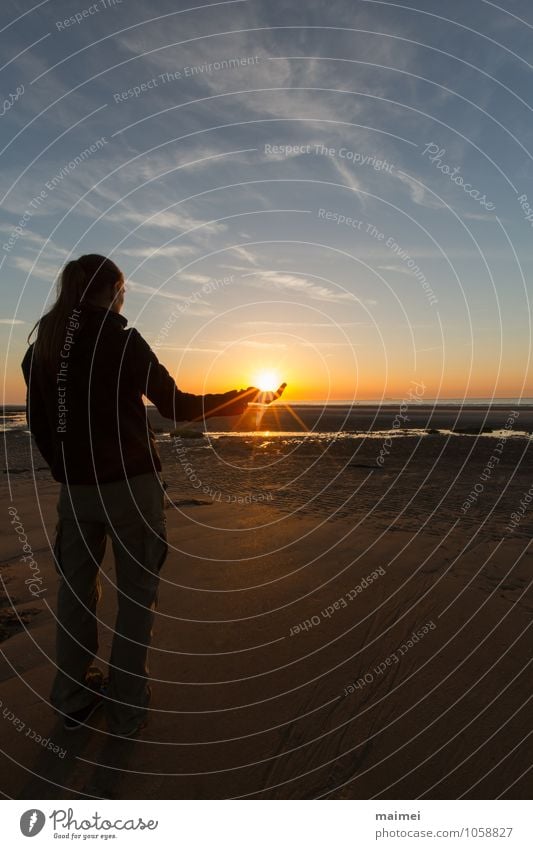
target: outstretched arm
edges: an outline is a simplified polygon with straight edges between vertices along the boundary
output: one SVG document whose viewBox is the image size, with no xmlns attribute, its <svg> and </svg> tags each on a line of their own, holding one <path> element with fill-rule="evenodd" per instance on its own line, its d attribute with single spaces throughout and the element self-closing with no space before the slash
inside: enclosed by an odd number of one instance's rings
<svg viewBox="0 0 533 849">
<path fill-rule="evenodd" d="M 252 401 L 262 401 L 260 396 L 271 395 L 271 400 L 262 403 L 268 403 L 281 395 L 285 385 L 281 386 L 277 393 L 262 393 L 254 387 L 249 387 L 245 390 L 230 390 L 229 392 L 197 395 L 179 390 L 169 372 L 158 360 L 156 355 L 138 332 L 131 329 L 128 343 L 130 360 L 135 371 L 141 391 L 157 408 L 164 417 L 177 421 L 193 421 L 216 416 L 236 416 L 245 412 L 248 404 Z"/>
</svg>

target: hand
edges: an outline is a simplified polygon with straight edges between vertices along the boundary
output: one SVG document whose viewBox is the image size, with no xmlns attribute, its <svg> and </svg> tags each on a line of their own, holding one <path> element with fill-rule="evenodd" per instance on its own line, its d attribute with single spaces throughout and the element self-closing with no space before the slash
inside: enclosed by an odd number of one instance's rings
<svg viewBox="0 0 533 849">
<path fill-rule="evenodd" d="M 243 396 L 243 399 L 248 403 L 258 403 L 267 405 L 278 399 L 282 394 L 287 385 L 285 382 L 280 385 L 276 391 L 263 391 L 253 386 L 249 387 L 245 390 L 240 390 Z"/>
<path fill-rule="evenodd" d="M 258 390 L 259 397 L 254 399 L 256 403 L 269 404 L 281 397 L 287 385 L 285 382 L 280 385 L 276 391 L 268 391 L 264 392 Z"/>
</svg>

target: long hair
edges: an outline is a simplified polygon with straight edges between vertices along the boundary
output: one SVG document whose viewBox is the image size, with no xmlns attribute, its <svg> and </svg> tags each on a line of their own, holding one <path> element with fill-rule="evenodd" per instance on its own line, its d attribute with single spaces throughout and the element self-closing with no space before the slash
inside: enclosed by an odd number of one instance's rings
<svg viewBox="0 0 533 849">
<path fill-rule="evenodd" d="M 56 368 L 69 319 L 75 309 L 79 309 L 92 298 L 100 296 L 105 292 L 109 292 L 118 281 L 123 280 L 123 273 L 112 260 L 97 254 L 86 254 L 75 260 L 71 260 L 63 267 L 58 281 L 56 301 L 52 307 L 33 327 L 28 337 L 28 343 L 37 328 L 37 335 L 34 351 L 40 366 L 48 371 Z"/>
</svg>

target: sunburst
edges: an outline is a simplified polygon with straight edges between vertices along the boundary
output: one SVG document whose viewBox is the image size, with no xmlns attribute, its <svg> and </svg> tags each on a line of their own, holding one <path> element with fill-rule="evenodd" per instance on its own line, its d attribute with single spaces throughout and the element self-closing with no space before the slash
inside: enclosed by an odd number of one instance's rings
<svg viewBox="0 0 533 849">
<path fill-rule="evenodd" d="M 253 385 L 257 387 L 262 392 L 273 392 L 277 390 L 281 382 L 278 374 L 273 369 L 264 369 L 257 373 L 253 381 Z"/>
</svg>

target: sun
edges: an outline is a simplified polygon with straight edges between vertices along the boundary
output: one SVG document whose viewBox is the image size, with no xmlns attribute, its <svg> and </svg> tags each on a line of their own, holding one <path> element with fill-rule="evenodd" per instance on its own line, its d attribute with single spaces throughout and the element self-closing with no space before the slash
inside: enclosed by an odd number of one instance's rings
<svg viewBox="0 0 533 849">
<path fill-rule="evenodd" d="M 264 369 L 257 373 L 253 381 L 253 385 L 263 392 L 269 392 L 277 390 L 281 382 L 279 376 L 274 370 Z"/>
</svg>

